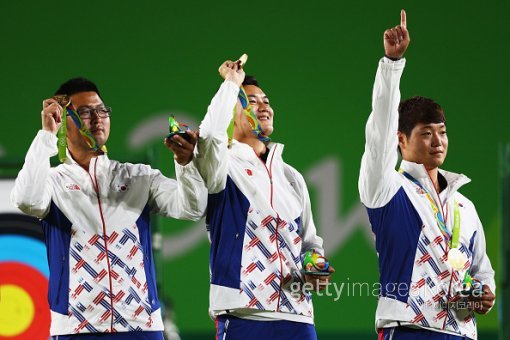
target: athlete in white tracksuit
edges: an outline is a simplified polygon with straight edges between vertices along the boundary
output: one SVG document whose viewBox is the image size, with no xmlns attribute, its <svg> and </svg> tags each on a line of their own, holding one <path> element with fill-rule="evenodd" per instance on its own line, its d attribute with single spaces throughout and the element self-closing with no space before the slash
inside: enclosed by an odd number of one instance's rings
<svg viewBox="0 0 510 340">
<path fill-rule="evenodd" d="M 207 193 L 199 174 L 191 162 L 183 167 L 177 162 L 186 163 L 184 148 L 175 143 L 171 147 L 176 150 L 177 160 L 175 164 L 177 180 L 167 178 L 147 165 L 123 163 L 111 160 L 100 151 L 91 152 L 69 116 L 67 120 L 69 149 L 66 162 L 54 168 L 50 167 L 50 157 L 57 154 L 57 140 L 55 133 L 59 125 L 59 116 L 62 109 L 53 98 L 44 102 L 42 130 L 38 132 L 26 156 L 24 165 L 17 178 L 11 196 L 13 204 L 27 214 L 40 218 L 45 235 L 50 273 L 48 298 L 51 311 L 51 336 L 80 333 L 140 332 L 144 333 L 129 333 L 129 339 L 136 339 L 138 334 L 144 339 L 162 339 L 163 326 L 160 305 L 157 294 L 152 250 L 150 214 L 154 213 L 174 218 L 196 220 L 204 214 Z M 110 119 L 94 83 L 75 80 L 68 82 L 64 93 L 70 95 L 72 104 L 101 146 L 108 138 Z M 193 148 L 181 138 L 178 142 L 187 147 L 190 156 Z"/>
<path fill-rule="evenodd" d="M 495 287 L 494 272 L 487 254 L 483 227 L 472 202 L 458 192 L 459 188 L 470 181 L 466 176 L 438 169 L 446 155 L 448 143 L 444 114 L 438 104 L 427 98 L 415 97 L 400 104 L 399 82 L 406 62 L 401 58 L 409 42 L 409 34 L 406 28 L 405 12 L 403 12 L 401 25 L 385 32 L 385 56 L 379 63 L 374 86 L 372 104 L 373 109 L 366 126 L 366 145 L 362 160 L 359 181 L 359 189 L 361 200 L 367 209 L 373 231 L 376 237 L 376 247 L 379 259 L 380 283 L 381 288 L 376 315 L 376 326 L 384 339 L 416 339 L 427 336 L 436 339 L 447 339 L 451 335 L 476 339 L 477 333 L 474 314 L 460 294 L 466 273 L 483 282 L 485 294 L 476 300 L 475 311 L 485 313 L 493 306 Z M 454 246 L 445 238 L 438 224 L 438 219 L 443 220 L 450 235 L 456 224 L 460 227 L 458 245 Z M 455 268 L 448 259 L 455 252 L 460 253 L 460 266 Z M 403 154 L 399 173 L 394 169 L 398 159 L 398 146 Z M 412 328 L 421 328 L 420 335 Z"/>
<path fill-rule="evenodd" d="M 298 289 L 305 280 L 302 274 L 302 254 L 311 248 L 323 254 L 322 239 L 317 236 L 312 216 L 308 192 L 303 177 L 282 159 L 283 145 L 276 143 L 264 144 L 254 135 L 245 115 L 240 110 L 236 111 L 234 139 L 228 149 L 227 128 L 233 116 L 233 109 L 236 105 L 244 72 L 238 69 L 239 75 L 231 69 L 236 63 L 226 62 L 220 70 L 231 74 L 217 92 L 200 127 L 200 136 L 195 161 L 204 179 L 209 193 L 207 219 L 211 242 L 210 261 L 211 278 L 210 295 L 210 311 L 217 318 L 218 336 L 235 339 L 239 336 L 268 336 L 275 339 L 280 338 L 276 333 L 265 333 L 252 327 L 250 323 L 234 326 L 241 319 L 262 322 L 268 327 L 278 328 L 274 320 L 290 322 L 291 327 L 284 338 L 310 339 L 309 334 L 316 333 L 313 329 L 314 317 L 311 295 Z M 258 86 L 245 84 L 247 94 L 263 130 L 272 124 L 273 112 L 267 99 Z M 238 317 L 230 320 L 228 316 Z M 220 317 L 226 315 L 227 319 Z"/>
</svg>

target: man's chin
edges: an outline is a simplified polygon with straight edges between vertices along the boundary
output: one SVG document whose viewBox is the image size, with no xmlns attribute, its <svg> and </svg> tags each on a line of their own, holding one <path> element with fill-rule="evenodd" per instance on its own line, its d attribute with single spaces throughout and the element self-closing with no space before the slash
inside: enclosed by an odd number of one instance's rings
<svg viewBox="0 0 510 340">
<path fill-rule="evenodd" d="M 97 144 L 101 146 L 106 144 L 108 138 L 103 133 L 99 133 L 97 134 L 93 134 L 93 136 L 95 139 L 97 143 Z"/>
<path fill-rule="evenodd" d="M 429 162 L 426 167 L 427 168 L 429 169 L 438 168 L 442 166 L 444 162 L 444 158 L 442 159 L 435 159 Z"/>
<path fill-rule="evenodd" d="M 261 131 L 264 136 L 269 137 L 273 132 L 273 127 L 271 126 L 267 127 L 261 126 Z"/>
</svg>

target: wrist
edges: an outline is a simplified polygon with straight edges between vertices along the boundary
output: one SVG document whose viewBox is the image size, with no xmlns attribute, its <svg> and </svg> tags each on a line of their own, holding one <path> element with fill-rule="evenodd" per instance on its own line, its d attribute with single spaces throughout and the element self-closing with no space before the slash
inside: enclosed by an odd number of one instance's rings
<svg viewBox="0 0 510 340">
<path fill-rule="evenodd" d="M 46 127 L 43 126 L 41 130 L 46 131 L 44 132 L 52 133 L 50 134 L 56 135 L 58 131 L 58 129 L 54 130 L 50 128 Z"/>
<path fill-rule="evenodd" d="M 393 61 L 397 61 L 401 59 L 403 57 L 401 56 L 391 56 L 387 54 L 384 54 L 384 58 L 385 57 Z"/>
<path fill-rule="evenodd" d="M 242 85 L 242 81 L 239 81 L 238 77 L 234 76 L 227 76 L 225 79 L 225 81 L 229 81 L 235 84 L 239 87 Z"/>
<path fill-rule="evenodd" d="M 175 160 L 179 165 L 184 167 L 188 165 L 193 159 L 193 155 L 192 155 L 186 160 L 182 160 L 178 158 L 175 158 Z"/>
</svg>

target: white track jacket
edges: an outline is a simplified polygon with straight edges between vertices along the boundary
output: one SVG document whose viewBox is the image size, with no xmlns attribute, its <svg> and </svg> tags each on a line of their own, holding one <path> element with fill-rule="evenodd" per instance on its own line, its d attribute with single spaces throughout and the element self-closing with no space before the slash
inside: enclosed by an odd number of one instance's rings
<svg viewBox="0 0 510 340">
<path fill-rule="evenodd" d="M 494 272 L 487 256 L 484 232 L 473 203 L 456 190 L 470 181 L 466 176 L 439 170 L 447 182 L 447 187 L 438 196 L 423 165 L 402 161 L 400 167 L 417 180 L 430 193 L 444 217 L 447 227 L 451 232 L 454 221 L 454 203 L 458 202 L 460 218 L 460 230 L 459 249 L 468 259 L 463 269 L 456 271 L 447 263 L 448 246 L 439 229 L 432 207 L 422 189 L 395 169 L 398 159 L 398 107 L 400 100 L 399 83 L 405 64 L 405 59 L 394 62 L 386 58 L 380 61 L 373 90 L 372 111 L 366 126 L 366 144 L 361 166 L 359 181 L 359 190 L 362 203 L 366 206 L 373 231 L 376 237 L 376 248 L 378 253 L 381 288 L 376 315 L 376 328 L 411 325 L 466 337 L 477 339 L 476 321 L 474 314 L 464 307 L 458 293 L 462 288 L 462 282 L 466 271 L 489 286 L 495 292 Z"/>
<path fill-rule="evenodd" d="M 199 174 L 192 164 L 183 167 L 175 163 L 177 180 L 167 178 L 147 165 L 123 163 L 111 160 L 105 154 L 92 159 L 88 171 L 84 170 L 68 156 L 68 161 L 52 169 L 49 159 L 57 153 L 57 137 L 41 129 L 34 140 L 26 156 L 24 165 L 17 178 L 11 196 L 12 203 L 26 214 L 41 218 L 45 235 L 50 273 L 48 298 L 51 311 L 51 335 L 100 332 L 156 331 L 163 330 L 160 306 L 157 294 L 152 250 L 150 212 L 173 218 L 199 220 L 205 211 L 206 191 Z"/>
<path fill-rule="evenodd" d="M 310 293 L 291 294 L 291 287 L 299 287 L 303 281 L 301 254 L 312 248 L 323 254 L 321 238 L 316 235 L 316 230 L 312 217 L 308 192 L 303 177 L 293 168 L 282 160 L 283 145 L 274 143 L 269 145 L 269 154 L 266 162 L 262 161 L 250 146 L 234 140 L 231 148 L 227 147 L 227 130 L 240 88 L 233 82 L 225 81 L 213 99 L 200 128 L 200 138 L 195 161 L 206 184 L 209 194 L 206 220 L 211 241 L 210 260 L 211 281 L 210 286 L 210 310 L 215 315 L 226 313 L 243 314 L 252 317 L 288 320 L 313 324 L 313 309 Z"/>
</svg>

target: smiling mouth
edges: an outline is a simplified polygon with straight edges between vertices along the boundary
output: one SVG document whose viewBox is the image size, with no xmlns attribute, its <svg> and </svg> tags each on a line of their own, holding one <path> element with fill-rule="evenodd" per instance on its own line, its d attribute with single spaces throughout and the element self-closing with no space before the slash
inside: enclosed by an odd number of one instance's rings
<svg viewBox="0 0 510 340">
<path fill-rule="evenodd" d="M 262 116 L 258 116 L 257 119 L 260 121 L 268 121 L 270 119 L 269 116 L 265 116 L 266 115 Z"/>
</svg>

